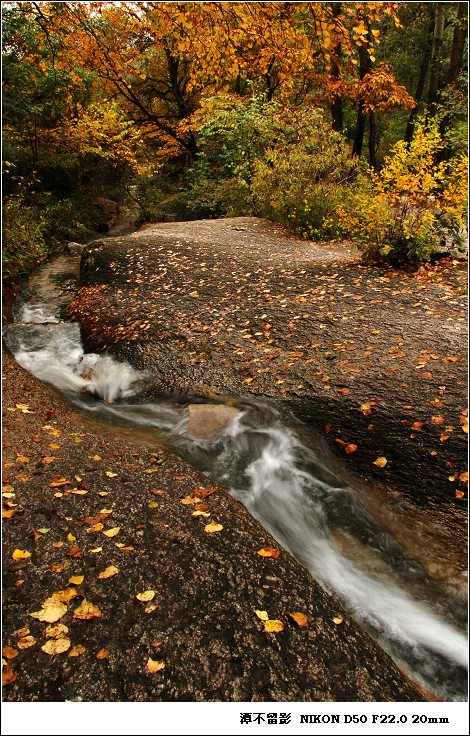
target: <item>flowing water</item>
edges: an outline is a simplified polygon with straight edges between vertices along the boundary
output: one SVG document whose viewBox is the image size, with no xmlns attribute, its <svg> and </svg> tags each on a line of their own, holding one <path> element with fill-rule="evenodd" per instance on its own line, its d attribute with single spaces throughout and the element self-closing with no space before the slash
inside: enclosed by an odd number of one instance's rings
<svg viewBox="0 0 470 736">
<path fill-rule="evenodd" d="M 180 403 L 139 401 L 139 391 L 145 384 L 146 376 L 106 355 L 84 353 L 78 324 L 61 321 L 61 311 L 68 298 L 67 289 L 76 274 L 77 258 L 63 255 L 36 271 L 16 302 L 13 323 L 7 326 L 3 337 L 19 364 L 61 393 L 80 410 L 92 415 L 105 425 L 133 427 L 136 434 L 151 436 L 188 460 L 239 499 L 262 524 L 322 584 L 379 643 L 411 678 L 443 699 L 465 700 L 467 679 L 466 601 L 466 577 L 456 571 L 448 555 L 448 518 L 440 522 L 438 510 L 427 519 L 425 511 L 407 507 L 405 499 L 350 476 L 313 432 L 268 404 L 251 401 L 230 402 L 233 412 L 224 429 L 213 439 L 199 439 L 190 432 L 188 408 Z"/>
</svg>

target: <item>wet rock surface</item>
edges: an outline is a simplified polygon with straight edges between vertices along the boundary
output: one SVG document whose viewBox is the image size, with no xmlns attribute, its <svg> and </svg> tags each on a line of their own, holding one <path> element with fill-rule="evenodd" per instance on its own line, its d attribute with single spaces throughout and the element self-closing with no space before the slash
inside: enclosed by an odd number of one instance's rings
<svg viewBox="0 0 470 736">
<path fill-rule="evenodd" d="M 344 612 L 285 551 L 277 559 L 258 556 L 258 549 L 278 545 L 238 502 L 217 488 L 203 499 L 211 517 L 193 517 L 195 503 L 181 503 L 209 486 L 206 478 L 144 436 L 110 427 L 106 430 L 69 409 L 60 399 L 19 367 L 8 354 L 4 356 L 4 492 L 4 560 L 4 643 L 19 652 L 8 663 L 15 677 L 3 690 L 6 701 L 419 701 L 424 698 L 397 669 L 388 656 Z M 60 622 L 69 627 L 70 649 L 53 656 L 43 651 L 47 624 L 31 617 L 48 597 L 75 586 L 76 592 Z M 271 618 L 283 620 L 285 629 L 278 633 L 265 633 L 255 610 L 266 610 Z M 84 598 L 99 608 L 101 616 L 86 620 L 73 617 Z M 27 627 L 37 643 L 21 649 L 18 630 Z M 304 612 L 310 621 L 307 628 L 298 627 L 287 613 Z M 149 675 L 146 665 L 149 657 L 165 663 L 165 668 Z M 203 531 L 210 518 L 224 527 L 217 534 Z M 137 593 L 155 590 L 151 604 L 136 599 Z M 99 577 L 112 564 L 118 571 L 110 577 Z M 30 555 L 14 560 L 14 549 L 26 550 Z M 78 644 L 84 648 L 78 656 L 68 656 Z M 81 584 L 67 582 L 74 576 L 85 576 Z M 109 537 L 104 532 L 119 529 Z"/>
<path fill-rule="evenodd" d="M 108 349 L 153 375 L 148 392 L 187 397 L 252 396 L 277 402 L 325 435 L 330 446 L 353 469 L 400 489 L 420 504 L 445 503 L 454 519 L 460 519 L 466 499 L 465 472 L 467 446 L 466 381 L 466 301 L 458 286 L 464 264 L 454 261 L 414 275 L 362 266 L 351 243 L 316 244 L 297 241 L 274 224 L 255 218 L 228 218 L 223 220 L 151 225 L 125 237 L 95 242 L 82 257 L 82 288 L 69 313 L 80 320 L 89 349 Z"/>
</svg>

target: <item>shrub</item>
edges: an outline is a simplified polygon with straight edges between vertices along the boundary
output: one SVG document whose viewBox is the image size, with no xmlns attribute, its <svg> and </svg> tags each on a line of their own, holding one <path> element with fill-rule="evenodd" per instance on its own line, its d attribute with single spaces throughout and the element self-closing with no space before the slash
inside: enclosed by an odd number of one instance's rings
<svg viewBox="0 0 470 736">
<path fill-rule="evenodd" d="M 365 261 L 386 261 L 398 266 L 415 265 L 422 261 L 427 261 L 440 246 L 460 248 L 465 225 L 468 158 L 461 153 L 447 161 L 436 163 L 437 155 L 445 145 L 439 130 L 439 121 L 434 119 L 427 122 L 421 121 L 417 124 L 413 140 L 409 147 L 403 140 L 394 145 L 380 173 L 372 172 L 372 180 L 363 180 L 349 199 L 338 207 L 338 214 L 344 233 L 358 240 L 362 247 Z"/>
<path fill-rule="evenodd" d="M 187 197 L 187 212 L 193 217 L 252 215 L 264 216 L 286 224 L 301 237 L 310 238 L 336 237 L 338 230 L 334 215 L 336 207 L 344 196 L 342 188 L 350 177 L 355 167 L 342 137 L 333 131 L 317 109 L 290 109 L 281 105 L 276 101 L 267 102 L 260 96 L 254 96 L 248 101 L 226 96 L 208 100 L 195 120 L 198 130 L 199 156 L 190 173 Z"/>
<path fill-rule="evenodd" d="M 3 242 L 2 246 L 3 264 L 3 275 L 7 277 L 23 274 L 29 271 L 48 255 L 44 236 L 45 219 L 38 210 L 27 205 L 23 195 L 17 194 L 4 199 L 2 228 Z"/>
</svg>

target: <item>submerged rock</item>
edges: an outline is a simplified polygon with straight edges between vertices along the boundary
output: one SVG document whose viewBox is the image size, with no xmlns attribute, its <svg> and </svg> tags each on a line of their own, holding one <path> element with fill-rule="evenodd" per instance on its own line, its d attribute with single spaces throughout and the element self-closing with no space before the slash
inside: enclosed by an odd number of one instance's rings
<svg viewBox="0 0 470 736">
<path fill-rule="evenodd" d="M 216 439 L 224 434 L 238 414 L 239 416 L 239 411 L 234 407 L 221 404 L 193 404 L 188 407 L 189 418 L 188 427 L 188 434 L 191 438 L 200 439 Z"/>
</svg>

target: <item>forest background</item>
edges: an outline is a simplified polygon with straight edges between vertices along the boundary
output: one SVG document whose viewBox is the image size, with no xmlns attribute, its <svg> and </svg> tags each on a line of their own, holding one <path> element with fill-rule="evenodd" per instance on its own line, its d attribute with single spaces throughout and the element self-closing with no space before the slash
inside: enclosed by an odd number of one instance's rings
<svg viewBox="0 0 470 736">
<path fill-rule="evenodd" d="M 3 54 L 4 277 L 16 277 L 34 267 L 51 249 L 68 240 L 90 241 L 100 228 L 96 197 L 121 201 L 128 195 L 139 201 L 142 222 L 254 215 L 281 222 L 302 239 L 355 239 L 365 259 L 414 268 L 443 249 L 455 253 L 465 248 L 467 177 L 467 3 L 458 2 L 2 2 Z"/>
</svg>

